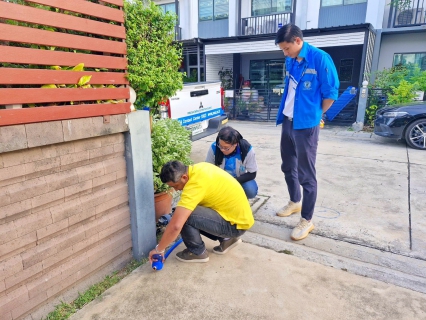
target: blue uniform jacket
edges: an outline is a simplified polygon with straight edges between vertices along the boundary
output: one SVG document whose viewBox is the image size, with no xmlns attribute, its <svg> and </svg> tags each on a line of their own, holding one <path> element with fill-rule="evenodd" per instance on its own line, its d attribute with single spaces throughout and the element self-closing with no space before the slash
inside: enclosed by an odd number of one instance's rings
<svg viewBox="0 0 426 320">
<path fill-rule="evenodd" d="M 317 126 L 320 122 L 322 115 L 322 99 L 328 99 L 337 100 L 338 96 L 339 81 L 336 69 L 332 59 L 329 54 L 319 49 L 304 42 L 299 56 L 304 57 L 303 64 L 303 70 L 297 85 L 294 104 L 293 125 L 293 129 L 303 129 Z M 276 125 L 282 124 L 284 118 L 283 111 L 288 90 L 289 78 L 289 71 L 297 59 L 286 57 L 286 75 L 284 83 L 284 90 L 276 121 Z"/>
</svg>

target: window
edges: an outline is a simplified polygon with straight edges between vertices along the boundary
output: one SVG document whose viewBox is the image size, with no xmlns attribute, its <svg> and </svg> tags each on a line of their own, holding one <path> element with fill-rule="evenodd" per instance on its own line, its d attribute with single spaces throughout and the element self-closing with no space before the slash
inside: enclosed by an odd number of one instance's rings
<svg viewBox="0 0 426 320">
<path fill-rule="evenodd" d="M 339 78 L 340 82 L 352 82 L 352 78 L 354 65 L 354 59 L 343 59 L 340 61 L 339 74 Z"/>
<path fill-rule="evenodd" d="M 158 6 L 162 9 L 163 13 L 170 12 L 176 14 L 175 5 L 175 3 L 169 3 L 167 4 L 163 4 Z"/>
<path fill-rule="evenodd" d="M 350 5 L 352 4 L 365 3 L 368 1 L 366 0 L 322 0 L 321 2 L 321 6 L 323 7 L 334 6 Z"/>
<path fill-rule="evenodd" d="M 404 53 L 394 54 L 393 65 L 393 66 L 402 65 L 414 64 L 420 67 L 421 70 L 426 70 L 426 52 L 422 52 L 424 53 Z"/>
<path fill-rule="evenodd" d="M 287 12 L 291 12 L 292 8 L 292 0 L 252 0 L 252 16 L 257 16 L 270 14 L 277 13 Z"/>
<path fill-rule="evenodd" d="M 224 19 L 228 19 L 229 13 L 229 0 L 199 0 L 199 21 L 208 21 Z"/>
</svg>

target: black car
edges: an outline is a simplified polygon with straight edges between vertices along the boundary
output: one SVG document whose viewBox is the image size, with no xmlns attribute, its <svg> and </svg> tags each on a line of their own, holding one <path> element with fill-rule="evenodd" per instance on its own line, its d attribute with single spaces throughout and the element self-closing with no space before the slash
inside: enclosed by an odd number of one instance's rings
<svg viewBox="0 0 426 320">
<path fill-rule="evenodd" d="M 416 149 L 426 150 L 426 102 L 422 101 L 423 102 L 415 102 L 401 106 L 384 107 L 378 110 L 376 114 L 376 119 L 374 122 L 374 133 L 381 136 L 399 139 L 404 139 L 409 146 Z"/>
</svg>

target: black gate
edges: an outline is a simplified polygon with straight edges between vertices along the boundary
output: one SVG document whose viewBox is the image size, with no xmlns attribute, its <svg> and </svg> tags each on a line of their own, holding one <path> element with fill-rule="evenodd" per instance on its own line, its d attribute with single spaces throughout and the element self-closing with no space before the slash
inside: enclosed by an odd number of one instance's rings
<svg viewBox="0 0 426 320">
<path fill-rule="evenodd" d="M 224 102 L 226 111 L 230 119 L 250 121 L 275 122 L 279 106 L 282 98 L 283 90 L 283 86 L 278 86 L 270 90 L 252 89 L 228 90 Z M 357 112 L 358 106 L 359 90 L 357 90 L 357 94 L 345 108 L 331 121 L 325 120 L 326 124 L 343 126 L 350 125 L 356 121 Z M 339 90 L 339 97 L 343 90 Z"/>
</svg>

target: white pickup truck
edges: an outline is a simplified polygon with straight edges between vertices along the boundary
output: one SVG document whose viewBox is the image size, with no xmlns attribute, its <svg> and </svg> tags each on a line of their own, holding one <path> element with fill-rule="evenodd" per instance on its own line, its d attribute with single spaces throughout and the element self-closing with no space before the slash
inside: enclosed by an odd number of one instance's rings
<svg viewBox="0 0 426 320">
<path fill-rule="evenodd" d="M 223 100 L 223 90 L 220 86 L 221 82 L 203 82 L 205 83 L 188 84 L 184 85 L 183 89 L 177 92 L 175 96 L 170 97 L 166 104 L 161 109 L 162 117 L 167 117 L 178 120 L 182 125 L 192 132 L 192 139 L 193 141 L 218 132 L 222 126 L 228 122 L 228 118 L 224 111 Z"/>
</svg>

